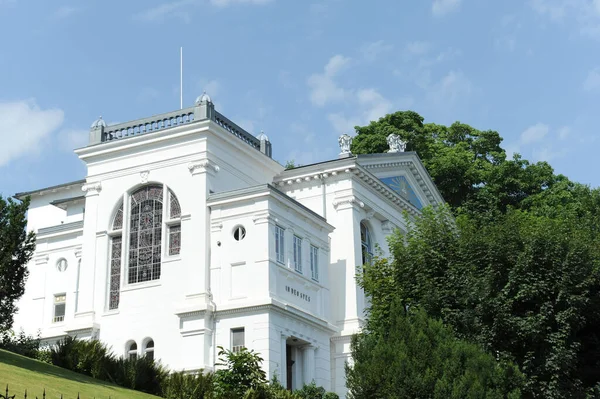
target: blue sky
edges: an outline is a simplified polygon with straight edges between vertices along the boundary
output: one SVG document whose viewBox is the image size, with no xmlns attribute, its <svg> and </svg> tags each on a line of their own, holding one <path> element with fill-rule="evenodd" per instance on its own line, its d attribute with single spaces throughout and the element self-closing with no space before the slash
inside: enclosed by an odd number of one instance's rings
<svg viewBox="0 0 600 399">
<path fill-rule="evenodd" d="M 256 135 L 263 129 L 274 145 L 274 158 L 282 163 L 292 159 L 302 164 L 335 158 L 338 152 L 337 137 L 390 112 L 406 109 L 416 110 L 429 122 L 448 124 L 458 120 L 480 129 L 495 129 L 505 138 L 504 145 L 510 152 L 517 151 L 529 160 L 548 160 L 558 172 L 593 186 L 600 186 L 597 130 L 600 105 L 600 0 L 382 0 L 360 1 L 338 0 L 212 0 L 78 1 L 0 0 L 0 193 L 7 195 L 83 178 L 86 169 L 71 150 L 86 144 L 90 125 L 100 114 L 109 122 L 121 122 L 179 109 L 179 47 L 184 47 L 184 106 L 190 106 L 206 88 L 218 110 Z"/>
</svg>

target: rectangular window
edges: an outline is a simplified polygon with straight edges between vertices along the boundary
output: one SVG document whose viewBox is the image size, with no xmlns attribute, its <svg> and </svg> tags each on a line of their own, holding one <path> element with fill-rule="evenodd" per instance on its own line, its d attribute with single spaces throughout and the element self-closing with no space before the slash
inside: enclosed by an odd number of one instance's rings
<svg viewBox="0 0 600 399">
<path fill-rule="evenodd" d="M 276 257 L 276 261 L 283 264 L 285 263 L 284 248 L 284 229 L 279 226 L 275 226 L 275 241 Z"/>
<path fill-rule="evenodd" d="M 237 353 L 241 351 L 245 346 L 245 330 L 246 329 L 242 328 L 231 329 L 231 351 L 235 353 Z"/>
<path fill-rule="evenodd" d="M 310 259 L 311 271 L 312 279 L 316 281 L 318 281 L 319 277 L 318 262 L 318 248 L 314 246 L 311 245 L 310 250 Z"/>
<path fill-rule="evenodd" d="M 169 255 L 180 255 L 181 239 L 181 225 L 174 225 L 169 227 Z"/>
<path fill-rule="evenodd" d="M 293 239 L 293 255 L 295 270 L 300 273 L 302 273 L 302 240 L 299 236 L 294 236 Z"/>
<path fill-rule="evenodd" d="M 57 294 L 54 298 L 54 310 L 53 323 L 63 322 L 64 321 L 66 305 L 66 294 Z"/>
</svg>

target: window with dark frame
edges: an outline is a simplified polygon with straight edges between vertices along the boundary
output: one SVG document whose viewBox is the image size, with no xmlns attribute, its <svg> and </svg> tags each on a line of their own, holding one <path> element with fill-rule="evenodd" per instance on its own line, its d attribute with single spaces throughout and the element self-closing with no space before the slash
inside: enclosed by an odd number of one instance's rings
<svg viewBox="0 0 600 399">
<path fill-rule="evenodd" d="M 275 226 L 275 241 L 276 257 L 276 261 L 282 264 L 286 263 L 285 262 L 284 245 L 284 230 L 283 228 L 279 226 Z"/>
<path fill-rule="evenodd" d="M 245 329 L 243 328 L 234 328 L 236 329 L 231 329 L 231 351 L 235 353 L 236 353 L 240 352 L 244 347 L 245 349 Z"/>
<path fill-rule="evenodd" d="M 298 237 L 299 236 L 294 235 L 293 240 L 293 257 L 295 270 L 299 273 L 302 273 L 302 238 Z"/>
<path fill-rule="evenodd" d="M 58 294 L 54 296 L 54 308 L 53 323 L 63 322 L 65 317 L 66 309 L 66 294 L 62 293 L 63 294 Z"/>
</svg>

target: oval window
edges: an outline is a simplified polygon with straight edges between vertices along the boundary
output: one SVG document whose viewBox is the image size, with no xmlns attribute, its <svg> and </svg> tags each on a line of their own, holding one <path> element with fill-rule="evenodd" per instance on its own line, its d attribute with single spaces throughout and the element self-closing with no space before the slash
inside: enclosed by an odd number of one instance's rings
<svg viewBox="0 0 600 399">
<path fill-rule="evenodd" d="M 56 265 L 57 269 L 59 272 L 63 272 L 67 269 L 68 265 L 68 263 L 66 259 L 65 258 L 61 258 L 57 261 Z"/>
<path fill-rule="evenodd" d="M 233 234 L 234 238 L 236 241 L 240 241 L 244 239 L 246 234 L 246 231 L 244 227 L 242 226 L 238 226 L 234 229 Z"/>
</svg>

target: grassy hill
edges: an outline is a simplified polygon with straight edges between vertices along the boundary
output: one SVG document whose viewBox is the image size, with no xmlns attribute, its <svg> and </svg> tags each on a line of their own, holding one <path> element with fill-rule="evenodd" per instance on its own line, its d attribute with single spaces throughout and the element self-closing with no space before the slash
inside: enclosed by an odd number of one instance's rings
<svg viewBox="0 0 600 399">
<path fill-rule="evenodd" d="M 0 350 L 0 393 L 4 394 L 5 389 L 8 383 L 10 395 L 17 394 L 16 398 L 22 398 L 26 388 L 29 398 L 41 397 L 44 389 L 48 398 L 59 398 L 62 393 L 65 399 L 77 398 L 78 392 L 81 399 L 94 398 L 100 399 L 104 398 L 119 399 L 155 399 L 159 397 L 135 391 L 126 389 L 51 365 L 31 359 L 9 352 Z"/>
</svg>

